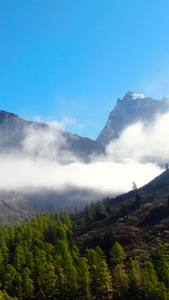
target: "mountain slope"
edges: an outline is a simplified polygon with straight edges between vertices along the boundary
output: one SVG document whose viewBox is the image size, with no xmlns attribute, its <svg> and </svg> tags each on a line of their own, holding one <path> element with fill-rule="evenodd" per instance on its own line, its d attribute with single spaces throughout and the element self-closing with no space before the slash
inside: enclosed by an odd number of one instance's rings
<svg viewBox="0 0 169 300">
<path fill-rule="evenodd" d="M 14 226 L 0 226 L 0 233 L 1 244 L 0 249 L 1 258 L 0 271 L 0 299 L 19 299 L 40 300 L 44 299 L 87 300 L 102 299 L 129 300 L 144 300 L 169 300 L 169 246 L 168 242 L 169 232 L 169 203 L 160 204 L 151 199 L 151 203 L 147 203 L 146 196 L 150 193 L 158 198 L 160 194 L 164 196 L 168 192 L 169 180 L 169 170 L 166 171 L 142 188 L 113 199 L 107 199 L 103 202 L 99 201 L 94 205 L 87 205 L 82 212 L 74 211 L 67 212 L 63 210 L 53 213 L 41 213 L 36 217 L 21 223 L 17 222 Z M 159 214 L 159 220 L 152 218 L 154 210 L 164 207 L 166 216 Z M 141 225 L 140 220 L 148 216 L 152 217 L 147 224 Z M 124 199 L 127 210 L 121 210 L 117 203 L 124 204 Z M 136 195 L 141 195 L 139 203 Z M 152 208 L 155 203 L 156 207 Z"/>
<path fill-rule="evenodd" d="M 80 230 L 77 235 L 77 242 L 80 248 L 84 250 L 88 247 L 99 245 L 106 251 L 108 241 L 109 237 L 111 241 L 110 248 L 116 239 L 127 251 L 132 251 L 139 248 L 149 250 L 160 242 L 164 243 L 168 243 L 169 233 L 169 203 L 168 199 L 169 193 L 169 170 L 167 170 L 146 185 L 139 189 L 133 190 L 125 194 L 117 196 L 116 198 L 107 199 L 103 201 L 105 209 L 108 213 L 108 216 L 105 215 L 100 221 L 97 217 L 97 211 L 98 209 L 97 204 L 92 208 L 90 212 L 92 216 L 91 221 L 86 223 L 86 227 Z M 87 212 L 83 211 L 82 216 L 85 218 Z"/>
<path fill-rule="evenodd" d="M 154 120 L 157 114 L 162 114 L 166 113 L 169 109 L 169 98 L 164 98 L 161 100 L 154 100 L 153 98 L 147 97 L 143 95 L 135 94 L 129 90 L 125 95 L 122 100 L 118 98 L 116 105 L 110 114 L 107 122 L 104 128 L 99 135 L 97 141 L 103 145 L 107 145 L 111 140 L 118 138 L 121 132 L 130 125 L 131 125 L 141 120 L 144 124 L 147 124 Z"/>
<path fill-rule="evenodd" d="M 12 113 L 0 110 L 0 159 L 2 164 L 5 163 L 4 172 L 1 168 L 1 178 L 3 179 L 15 181 L 15 178 L 11 177 L 18 173 L 17 162 L 21 163 L 26 161 L 35 162 L 39 160 L 62 165 L 68 164 L 79 161 L 86 163 L 90 161 L 90 157 L 104 152 L 104 147 L 96 141 L 68 132 L 63 132 L 52 126 L 47 125 L 43 123 L 27 121 Z M 77 202 L 81 203 L 89 195 L 90 191 L 82 190 L 66 186 L 64 190 L 55 189 L 55 187 L 47 188 L 40 185 L 34 189 L 28 185 L 30 185 L 29 180 L 27 184 L 29 188 L 26 186 L 16 189 L 9 188 L 7 184 L 0 189 L 0 220 L 4 220 L 6 218 L 11 220 L 26 219 L 35 214 L 35 210 L 41 211 L 61 209 L 63 207 L 69 209 L 75 206 Z M 25 177 L 28 172 L 27 165 L 23 167 L 23 173 Z M 8 167 L 13 175 L 8 178 Z M 16 159 L 16 163 L 12 164 L 11 162 L 15 162 Z M 46 172 L 44 168 L 42 172 Z M 96 200 L 96 192 L 94 196 Z"/>
<path fill-rule="evenodd" d="M 75 134 L 71 134 L 70 132 L 63 132 L 59 131 L 53 127 L 43 123 L 26 121 L 26 120 L 20 118 L 15 114 L 0 110 L 0 151 L 9 150 L 17 150 L 15 149 L 23 150 L 23 146 L 24 140 L 31 131 L 37 132 L 37 136 L 40 130 L 43 134 L 43 132 L 47 134 L 51 129 L 55 139 L 53 142 L 57 148 L 59 140 L 57 139 L 61 138 L 64 139 L 64 143 L 60 145 L 60 150 L 64 150 L 66 147 L 66 150 L 71 152 L 79 158 L 82 159 L 87 160 L 90 155 L 95 154 L 99 154 L 104 151 L 104 147 L 98 142 Z"/>
</svg>

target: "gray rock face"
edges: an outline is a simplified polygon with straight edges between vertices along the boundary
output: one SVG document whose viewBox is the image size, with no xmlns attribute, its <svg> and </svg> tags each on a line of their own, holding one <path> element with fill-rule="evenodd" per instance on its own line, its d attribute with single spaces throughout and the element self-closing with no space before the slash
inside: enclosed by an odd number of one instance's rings
<svg viewBox="0 0 169 300">
<path fill-rule="evenodd" d="M 50 132 L 51 126 L 47 125 L 43 123 L 35 122 L 31 122 L 20 118 L 16 115 L 12 113 L 0 110 L 0 153 L 3 152 L 17 150 L 22 150 L 23 142 L 27 135 L 30 129 L 37 133 L 37 137 L 39 132 L 45 132 L 44 133 Z M 58 138 L 61 137 L 64 141 L 63 145 L 60 146 L 60 151 L 69 151 L 77 157 L 85 161 L 88 160 L 88 157 L 93 154 L 98 155 L 104 151 L 104 147 L 98 142 L 75 134 L 71 134 L 70 132 L 60 132 L 58 136 L 57 129 L 53 128 L 52 133 L 54 137 L 57 136 L 53 142 L 53 149 L 56 145 L 56 150 L 58 147 Z M 46 147 L 46 145 L 43 146 Z"/>
<path fill-rule="evenodd" d="M 169 110 L 169 98 L 164 98 L 161 100 L 154 100 L 153 98 L 138 94 L 135 94 L 129 90 L 125 95 L 122 100 L 118 98 L 116 105 L 110 114 L 107 122 L 104 128 L 99 135 L 97 139 L 98 142 L 105 146 L 114 139 L 118 138 L 121 132 L 127 127 L 137 122 L 137 121 L 141 121 L 146 124 L 150 122 L 154 119 L 157 114 L 163 114 Z"/>
<path fill-rule="evenodd" d="M 0 149 L 19 149 L 21 146 L 22 141 L 24 138 L 27 127 L 28 128 L 34 124 L 36 128 L 44 128 L 46 125 L 42 123 L 36 123 L 24 120 L 24 119 L 19 118 L 16 114 L 0 110 Z"/>
</svg>

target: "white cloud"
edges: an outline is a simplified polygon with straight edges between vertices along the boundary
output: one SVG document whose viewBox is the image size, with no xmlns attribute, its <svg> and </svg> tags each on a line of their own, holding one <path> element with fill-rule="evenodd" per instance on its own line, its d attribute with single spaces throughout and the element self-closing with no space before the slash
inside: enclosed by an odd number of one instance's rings
<svg viewBox="0 0 169 300">
<path fill-rule="evenodd" d="M 44 123 L 55 128 L 56 129 L 60 131 L 68 131 L 80 134 L 83 128 L 87 125 L 80 122 L 75 118 L 71 116 L 67 115 L 60 120 L 62 121 L 54 120 L 54 119 L 50 117 L 46 118 L 44 118 L 41 116 L 35 116 L 34 119 L 35 122 Z"/>
<path fill-rule="evenodd" d="M 50 188 L 58 190 L 62 190 L 68 187 L 74 187 L 94 190 L 101 193 L 117 194 L 130 190 L 133 181 L 135 181 L 138 187 L 152 179 L 161 172 L 160 168 L 151 164 L 142 165 L 133 161 L 129 161 L 125 163 L 116 163 L 109 161 L 91 162 L 93 163 L 87 164 L 76 162 L 65 165 L 61 165 L 56 162 L 44 160 L 38 158 L 34 159 L 28 159 L 23 156 L 22 158 L 19 156 L 11 157 L 3 155 L 0 159 L 1 173 L 0 188 L 6 188 L 14 190 L 32 187 L 33 189 L 46 188 Z"/>
<path fill-rule="evenodd" d="M 68 125 L 76 125 L 77 123 L 76 119 L 69 116 L 65 116 L 65 118 L 64 116 L 60 122 L 55 120 L 52 120 L 48 122 L 48 126 L 49 125 L 59 130 L 63 130 L 61 131 L 65 130 Z"/>
<path fill-rule="evenodd" d="M 135 181 L 138 187 L 142 186 L 158 175 L 164 170 L 159 167 L 159 163 L 163 165 L 169 161 L 169 135 L 168 131 L 169 125 L 169 113 L 162 116 L 158 116 L 156 120 L 146 128 L 142 123 L 138 123 L 124 130 L 119 139 L 109 144 L 106 150 L 106 155 L 97 157 L 91 157 L 90 163 L 86 164 L 80 161 L 69 149 L 65 138 L 57 126 L 39 129 L 32 127 L 28 129 L 26 137 L 23 143 L 23 152 L 4 154 L 0 154 L 0 167 L 1 171 L 0 186 L 1 189 L 21 190 L 25 188 L 35 189 L 46 188 L 51 188 L 59 191 L 68 188 L 66 187 L 89 189 L 106 195 L 113 195 L 129 191 L 132 187 L 132 182 Z"/>
<path fill-rule="evenodd" d="M 78 161 L 77 157 L 70 151 L 68 150 L 66 138 L 63 136 L 62 132 L 55 122 L 55 126 L 50 126 L 43 128 L 35 128 L 35 126 L 34 125 L 27 128 L 26 136 L 24 140 L 23 141 L 23 151 L 27 157 L 27 159 L 31 158 L 31 157 L 48 161 L 52 160 L 57 162 L 58 163 L 63 164 L 69 163 L 75 160 Z"/>
<path fill-rule="evenodd" d="M 41 123 L 42 121 L 42 117 L 39 115 L 35 115 L 37 116 L 33 116 L 35 117 L 33 118 L 35 122 L 37 122 Z"/>
<path fill-rule="evenodd" d="M 123 131 L 119 139 L 115 141 L 110 143 L 107 148 L 107 155 L 113 159 L 111 160 L 118 161 L 124 161 L 129 158 L 131 158 L 135 161 L 140 163 L 144 163 L 148 161 L 151 161 L 157 164 L 165 164 L 165 162 L 169 160 L 169 134 L 168 130 L 169 126 L 169 112 L 161 116 L 157 116 L 155 120 L 150 124 L 146 126 L 139 122 L 129 127 Z"/>
</svg>

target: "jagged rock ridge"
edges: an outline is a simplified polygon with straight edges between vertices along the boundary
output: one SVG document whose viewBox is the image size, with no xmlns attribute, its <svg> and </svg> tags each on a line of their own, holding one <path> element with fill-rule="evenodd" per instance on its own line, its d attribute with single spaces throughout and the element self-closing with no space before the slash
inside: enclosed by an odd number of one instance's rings
<svg viewBox="0 0 169 300">
<path fill-rule="evenodd" d="M 107 122 L 104 128 L 98 136 L 97 141 L 103 145 L 107 145 L 111 140 L 118 138 L 121 132 L 130 125 L 131 125 L 139 121 L 141 121 L 146 124 L 152 121 L 158 113 L 163 114 L 169 110 L 169 98 L 165 98 L 165 97 L 161 100 L 154 100 L 153 98 L 138 94 L 135 94 L 129 90 L 125 95 L 122 100 L 118 98 L 116 105 L 110 114 Z"/>
</svg>

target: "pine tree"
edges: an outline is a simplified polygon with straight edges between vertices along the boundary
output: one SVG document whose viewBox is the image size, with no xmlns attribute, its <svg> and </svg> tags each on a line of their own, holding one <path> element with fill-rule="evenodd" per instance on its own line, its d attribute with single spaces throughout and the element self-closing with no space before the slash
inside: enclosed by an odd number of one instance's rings
<svg viewBox="0 0 169 300">
<path fill-rule="evenodd" d="M 117 264 L 114 270 L 113 279 L 114 293 L 123 300 L 127 298 L 128 294 L 129 286 L 129 279 L 123 267 L 125 267 L 121 264 Z"/>
<path fill-rule="evenodd" d="M 123 263 L 126 258 L 126 255 L 124 250 L 122 246 L 116 241 L 112 247 L 111 251 L 110 252 L 110 262 L 112 265 L 121 264 Z"/>
<path fill-rule="evenodd" d="M 156 272 L 155 271 L 153 263 L 149 260 L 150 261 L 146 261 L 144 265 L 144 269 L 142 271 L 142 289 L 145 299 L 156 299 L 156 292 L 159 286 L 159 284 Z"/>
<path fill-rule="evenodd" d="M 112 299 L 113 290 L 112 285 L 112 276 L 111 278 L 110 272 L 107 265 L 106 261 L 103 260 L 98 264 L 97 269 L 97 293 L 98 299 Z"/>
<path fill-rule="evenodd" d="M 130 258 L 127 264 L 127 274 L 129 279 L 130 295 L 135 299 L 139 299 L 139 297 L 141 286 L 141 269 L 138 261 L 134 261 L 132 260 L 134 259 Z"/>
<path fill-rule="evenodd" d="M 17 271 L 21 272 L 22 270 L 25 266 L 26 261 L 24 248 L 23 247 L 21 244 L 18 244 L 16 247 L 14 257 L 15 264 L 14 265 Z"/>
<path fill-rule="evenodd" d="M 78 287 L 79 291 L 78 294 L 83 298 L 84 296 L 84 299 L 89 299 L 90 295 L 90 278 L 89 267 L 87 263 L 87 259 L 83 257 L 81 257 L 78 262 L 77 266 L 78 274 Z"/>
<path fill-rule="evenodd" d="M 108 218 L 108 213 L 107 213 L 105 208 L 102 202 L 100 201 L 99 200 L 96 204 L 95 209 L 96 220 L 99 221 L 105 219 L 107 216 Z"/>
<path fill-rule="evenodd" d="M 15 286 L 15 292 L 14 290 L 15 296 L 16 297 L 19 299 L 22 299 L 23 297 L 23 293 L 22 282 L 23 282 L 21 273 L 20 272 L 16 272 L 15 275 L 15 277 L 13 283 L 14 288 Z"/>
<path fill-rule="evenodd" d="M 66 297 L 69 299 L 76 299 L 78 287 L 78 273 L 75 267 L 72 262 L 68 263 L 68 261 L 64 268 L 64 273 L 66 276 L 66 286 L 65 284 Z"/>
<path fill-rule="evenodd" d="M 71 220 L 68 213 L 64 210 L 62 209 L 60 213 L 60 219 L 66 226 L 67 224 L 67 228 L 70 229 L 72 228 L 72 225 Z"/>
<path fill-rule="evenodd" d="M 23 299 L 27 299 L 28 300 L 32 298 L 34 289 L 34 285 L 33 281 L 30 277 L 31 272 L 30 271 L 26 266 L 25 268 L 24 268 L 22 273 L 23 273 L 22 277 L 23 279 L 22 283 L 23 293 Z"/>
<path fill-rule="evenodd" d="M 55 299 L 55 296 L 57 292 L 57 277 L 55 273 L 55 269 L 54 265 L 48 263 L 46 267 L 45 278 L 45 293 L 46 299 Z"/>
<path fill-rule="evenodd" d="M 88 263 L 90 268 L 91 288 L 92 294 L 94 294 L 97 300 L 98 299 L 110 299 L 112 295 L 112 280 L 105 257 L 100 247 L 97 246 L 95 250 L 91 249 L 87 249 L 87 255 Z"/>
<path fill-rule="evenodd" d="M 115 240 L 114 239 L 114 235 L 112 230 L 108 230 L 108 232 L 107 230 L 104 236 L 104 241 L 103 243 L 104 251 L 106 254 L 107 255 L 109 254 L 110 250 L 111 249 L 113 244 L 114 244 Z"/>
<path fill-rule="evenodd" d="M 16 271 L 14 267 L 10 264 L 7 264 L 5 267 L 4 274 L 2 279 L 2 283 L 5 291 L 11 295 L 14 296 L 14 287 L 13 283 L 16 275 Z"/>
<path fill-rule="evenodd" d="M 157 269 L 157 272 L 159 280 L 164 282 L 165 285 L 168 289 L 169 287 L 169 252 L 167 247 L 166 246 L 166 245 L 159 244 L 156 250 L 155 255 L 155 265 Z"/>
<path fill-rule="evenodd" d="M 87 203 L 84 209 L 84 219 L 86 224 L 90 223 L 92 220 L 93 219 L 91 207 L 90 208 L 89 203 Z"/>
<path fill-rule="evenodd" d="M 46 253 L 42 250 L 38 250 L 37 255 L 35 260 L 36 276 L 36 281 L 37 293 L 40 298 L 45 299 L 53 299 L 56 291 L 56 278 L 55 269 L 54 265 L 47 261 L 47 257 Z"/>
</svg>

